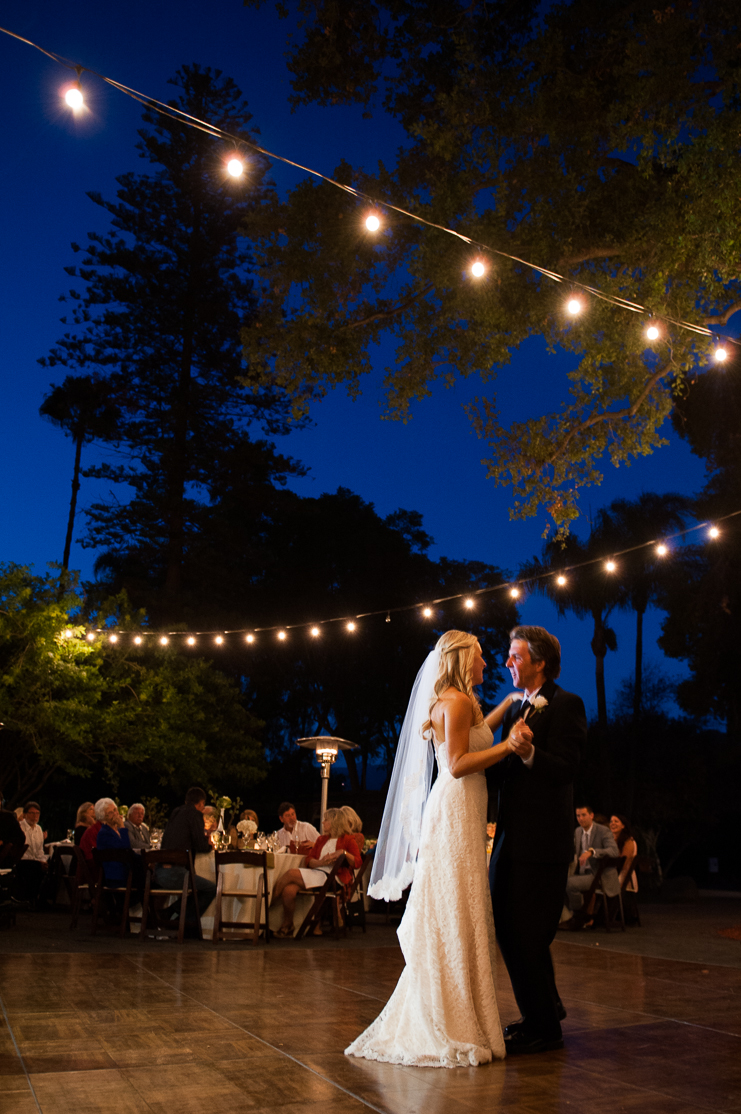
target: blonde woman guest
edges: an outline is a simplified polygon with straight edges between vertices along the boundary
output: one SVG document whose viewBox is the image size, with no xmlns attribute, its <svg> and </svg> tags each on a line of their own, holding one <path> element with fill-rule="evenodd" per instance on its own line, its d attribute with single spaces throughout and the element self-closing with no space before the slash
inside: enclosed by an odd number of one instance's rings
<svg viewBox="0 0 741 1114">
<path fill-rule="evenodd" d="M 396 900 L 413 879 L 414 883 L 398 934 L 406 965 L 392 996 L 378 1018 L 346 1050 L 346 1054 L 396 1064 L 451 1068 L 475 1066 L 505 1057 L 505 1048 L 496 1000 L 494 968 L 496 950 L 491 901 L 487 882 L 485 849 L 487 804 L 486 770 L 512 754 L 508 740 L 493 747 L 493 730 L 499 726 L 516 693 L 510 695 L 486 717 L 473 690 L 482 683 L 486 665 L 479 642 L 473 634 L 450 630 L 440 639 L 417 676 L 398 743 L 390 788 L 375 854 L 369 896 L 384 900 Z M 432 749 L 438 763 L 438 777 L 430 792 Z"/>
<path fill-rule="evenodd" d="M 348 821 L 350 833 L 356 842 L 362 858 L 365 844 L 365 838 L 362 831 L 362 821 L 357 813 L 352 807 L 346 805 L 341 807 L 341 811 Z"/>
<path fill-rule="evenodd" d="M 95 808 L 94 803 L 88 801 L 81 804 L 78 809 L 75 822 L 74 837 L 74 843 L 79 846 L 80 841 L 87 830 L 95 824 Z"/>
<path fill-rule="evenodd" d="M 294 930 L 293 920 L 297 893 L 301 889 L 310 889 L 322 886 L 337 860 L 342 860 L 343 864 L 337 872 L 338 879 L 343 885 L 352 884 L 354 870 L 360 865 L 361 858 L 356 843 L 351 834 L 348 820 L 340 809 L 328 809 L 325 813 L 323 824 L 323 834 L 318 838 L 306 859 L 306 866 L 299 868 L 293 868 L 280 877 L 274 889 L 273 904 L 280 900 L 283 905 L 283 922 L 276 935 L 280 937 L 293 936 Z"/>
</svg>

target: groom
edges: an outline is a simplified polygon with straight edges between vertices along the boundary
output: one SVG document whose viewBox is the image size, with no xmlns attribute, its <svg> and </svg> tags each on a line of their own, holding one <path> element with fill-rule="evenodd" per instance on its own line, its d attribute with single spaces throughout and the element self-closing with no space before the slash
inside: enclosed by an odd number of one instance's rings
<svg viewBox="0 0 741 1114">
<path fill-rule="evenodd" d="M 569 863 L 573 856 L 573 782 L 586 736 L 586 717 L 582 698 L 563 690 L 555 683 L 560 673 L 561 651 L 559 641 L 542 627 L 520 626 L 511 631 L 508 665 L 515 687 L 524 690 L 525 698 L 512 704 L 503 721 L 502 738 L 509 740 L 513 753 L 487 771 L 490 794 L 498 792 L 497 828 L 490 864 L 490 883 L 497 939 L 522 1017 L 504 1030 L 508 1054 L 535 1053 L 563 1047 L 560 1021 L 566 1016 L 555 985 L 550 949 L 561 915 Z"/>
</svg>

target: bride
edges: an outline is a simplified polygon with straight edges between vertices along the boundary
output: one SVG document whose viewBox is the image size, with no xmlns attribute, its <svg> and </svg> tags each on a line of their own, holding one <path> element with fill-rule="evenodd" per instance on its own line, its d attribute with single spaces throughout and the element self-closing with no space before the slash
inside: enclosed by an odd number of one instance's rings
<svg viewBox="0 0 741 1114">
<path fill-rule="evenodd" d="M 397 1064 L 438 1067 L 475 1066 L 506 1055 L 497 1006 L 494 979 L 495 934 L 485 855 L 487 792 L 484 770 L 512 752 L 507 742 L 492 746 L 493 730 L 500 726 L 509 703 L 521 695 L 513 692 L 485 718 L 473 690 L 483 679 L 485 664 L 478 640 L 471 634 L 451 630 L 442 636 L 417 675 L 401 732 L 369 888 L 369 896 L 394 902 L 414 877 L 414 883 L 398 935 L 406 966 L 390 999 L 377 1019 L 344 1051 L 348 1055 Z M 430 793 L 433 747 L 439 775 Z"/>
</svg>

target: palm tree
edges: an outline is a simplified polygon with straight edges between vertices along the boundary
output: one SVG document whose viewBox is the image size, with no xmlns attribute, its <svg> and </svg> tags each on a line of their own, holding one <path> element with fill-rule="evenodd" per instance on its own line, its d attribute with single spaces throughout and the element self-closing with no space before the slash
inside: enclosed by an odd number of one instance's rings
<svg viewBox="0 0 741 1114">
<path fill-rule="evenodd" d="M 114 435 L 120 411 L 110 397 L 110 386 L 98 375 L 71 376 L 66 377 L 61 385 L 54 386 L 46 396 L 39 410 L 40 414 L 73 438 L 75 445 L 75 458 L 73 470 L 72 489 L 62 564 L 65 573 L 68 569 L 80 481 L 81 454 L 83 445 L 97 439 L 111 439 Z"/>
</svg>

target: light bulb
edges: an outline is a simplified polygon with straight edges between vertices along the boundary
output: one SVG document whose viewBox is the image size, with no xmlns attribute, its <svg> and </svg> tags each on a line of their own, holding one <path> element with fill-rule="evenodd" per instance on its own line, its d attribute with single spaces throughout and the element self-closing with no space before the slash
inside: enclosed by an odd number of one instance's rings
<svg viewBox="0 0 741 1114">
<path fill-rule="evenodd" d="M 464 605 L 467 609 L 471 609 L 474 607 L 474 603 L 473 599 L 469 598 L 468 598 L 464 600 Z"/>
<path fill-rule="evenodd" d="M 486 270 L 485 264 L 481 260 L 477 260 L 472 264 L 471 268 L 471 272 L 474 277 L 479 278 L 485 274 Z"/>
<path fill-rule="evenodd" d="M 520 590 L 515 587 L 511 588 L 509 593 L 512 598 L 519 598 L 520 594 Z"/>
<path fill-rule="evenodd" d="M 581 312 L 583 307 L 580 299 L 574 297 L 569 300 L 567 304 L 567 310 L 572 316 L 576 316 Z"/>
<path fill-rule="evenodd" d="M 433 613 L 431 608 L 427 607 L 426 606 L 423 610 L 423 616 L 427 618 L 431 617 Z"/>
<path fill-rule="evenodd" d="M 241 159 L 233 156 L 227 163 L 227 170 L 230 176 L 237 178 L 241 177 L 244 171 L 244 165 Z"/>
<path fill-rule="evenodd" d="M 557 578 L 557 584 L 560 586 L 565 586 L 567 582 L 566 577 L 563 575 L 559 575 Z"/>
<path fill-rule="evenodd" d="M 668 547 L 662 543 L 656 546 L 656 554 L 659 556 L 665 556 L 669 553 Z"/>
<path fill-rule="evenodd" d="M 247 643 L 251 644 L 255 641 L 254 636 L 253 634 L 247 634 L 245 639 Z"/>
<path fill-rule="evenodd" d="M 351 633 L 355 631 L 356 629 L 356 624 L 351 621 L 347 623 L 346 629 Z"/>
<path fill-rule="evenodd" d="M 214 640 L 217 645 L 222 645 L 224 641 L 223 636 L 219 635 L 217 636 L 216 636 Z"/>
<path fill-rule="evenodd" d="M 160 637 L 159 641 L 160 645 L 165 646 L 169 643 L 169 641 L 168 637 L 164 635 Z"/>
<path fill-rule="evenodd" d="M 279 631 L 278 634 L 278 639 L 282 641 L 286 639 L 287 636 L 285 631 Z"/>
<path fill-rule="evenodd" d="M 71 629 L 66 629 L 63 633 L 63 637 L 67 639 L 69 639 L 73 637 L 73 633 Z"/>
<path fill-rule="evenodd" d="M 714 351 L 713 355 L 716 362 L 720 363 L 724 363 L 728 358 L 728 352 L 726 348 L 722 346 L 718 346 Z"/>
<path fill-rule="evenodd" d="M 320 631 L 318 627 L 315 626 L 311 628 L 310 632 L 313 637 L 318 637 L 320 633 Z"/>
<path fill-rule="evenodd" d="M 91 632 L 89 632 L 86 636 L 87 641 L 89 642 L 93 642 L 95 638 L 95 635 Z"/>
<path fill-rule="evenodd" d="M 118 642 L 118 638 L 117 634 L 114 633 L 109 636 L 109 641 L 114 644 Z"/>
<path fill-rule="evenodd" d="M 660 332 L 657 326 L 653 325 L 649 325 L 646 331 L 646 335 L 647 339 L 652 341 L 658 339 L 660 335 Z"/>
<path fill-rule="evenodd" d="M 708 530 L 708 534 L 710 538 L 717 539 L 720 535 L 720 529 L 714 526 Z"/>
<path fill-rule="evenodd" d="M 616 563 L 612 560 L 608 560 L 605 564 L 605 570 L 608 572 L 614 572 L 616 569 Z"/>
<path fill-rule="evenodd" d="M 366 218 L 365 225 L 368 230 L 373 232 L 377 231 L 380 227 L 380 219 L 375 214 L 371 214 Z"/>
<path fill-rule="evenodd" d="M 134 637 L 134 643 L 137 645 L 141 645 L 142 641 L 142 637 L 138 635 Z"/>
<path fill-rule="evenodd" d="M 84 103 L 83 94 L 78 86 L 72 86 L 65 91 L 64 98 L 69 107 L 76 111 L 82 108 Z"/>
<path fill-rule="evenodd" d="M 195 645 L 196 641 L 195 637 L 191 636 L 189 636 L 186 641 L 187 641 L 187 644 L 191 646 Z"/>
</svg>

